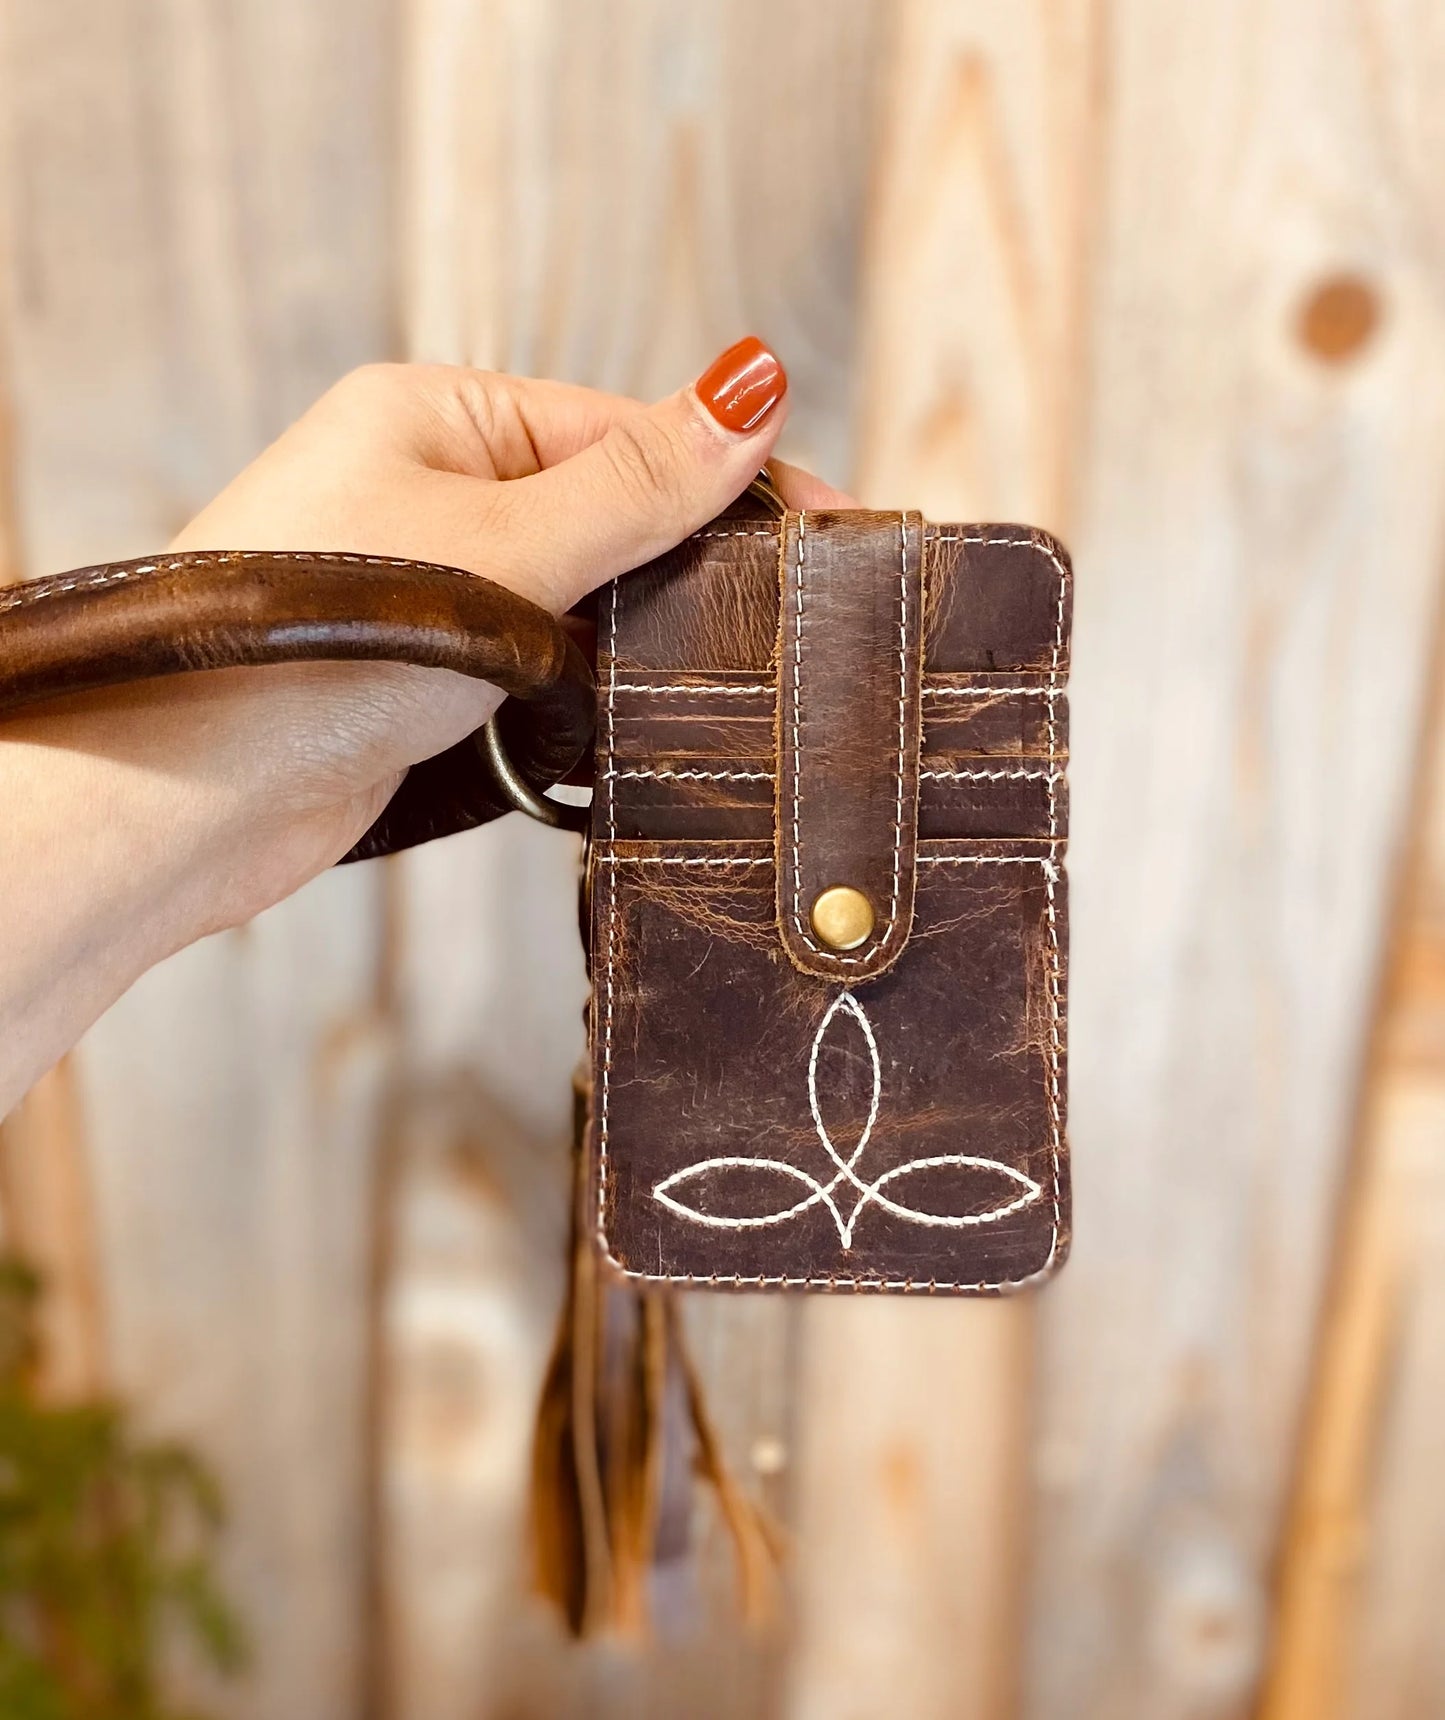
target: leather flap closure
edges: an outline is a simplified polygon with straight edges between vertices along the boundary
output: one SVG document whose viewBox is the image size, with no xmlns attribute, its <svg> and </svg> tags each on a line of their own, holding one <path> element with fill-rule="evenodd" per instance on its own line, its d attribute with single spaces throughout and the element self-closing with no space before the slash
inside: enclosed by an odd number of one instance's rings
<svg viewBox="0 0 1445 1720">
<path fill-rule="evenodd" d="M 921 711 L 923 590 L 922 521 L 917 513 L 819 512 L 788 514 L 781 536 L 777 711 L 779 761 L 776 814 L 777 921 L 783 945 L 794 965 L 804 972 L 852 982 L 884 972 L 905 948 L 912 926 L 915 890 Z"/>
</svg>

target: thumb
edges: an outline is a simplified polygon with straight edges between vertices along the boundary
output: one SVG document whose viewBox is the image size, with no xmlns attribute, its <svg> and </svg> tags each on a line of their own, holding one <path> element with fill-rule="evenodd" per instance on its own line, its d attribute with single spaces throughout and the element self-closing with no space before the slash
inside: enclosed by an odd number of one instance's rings
<svg viewBox="0 0 1445 1720">
<path fill-rule="evenodd" d="M 670 549 L 722 511 L 757 475 L 778 437 L 786 415 L 787 376 L 781 363 L 762 342 L 751 336 L 729 348 L 690 387 L 649 408 L 617 418 L 596 442 L 551 468 L 500 487 L 496 500 L 504 506 L 506 560 L 518 554 L 534 583 L 541 574 L 555 610 L 566 610 L 588 591 Z"/>
</svg>

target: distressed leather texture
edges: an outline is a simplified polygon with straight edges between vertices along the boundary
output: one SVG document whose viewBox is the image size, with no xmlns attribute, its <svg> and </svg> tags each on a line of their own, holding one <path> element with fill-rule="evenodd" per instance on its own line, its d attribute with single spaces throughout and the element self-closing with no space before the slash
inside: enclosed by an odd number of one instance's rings
<svg viewBox="0 0 1445 1720">
<path fill-rule="evenodd" d="M 855 983 L 885 971 L 906 945 L 913 913 L 920 758 L 922 650 L 922 523 L 919 515 L 821 515 L 789 515 L 781 543 L 778 711 L 779 787 L 775 839 L 778 924 L 783 947 L 800 971 Z M 864 946 L 839 952 L 824 945 L 809 926 L 808 907 L 822 891 L 841 883 L 859 889 L 875 908 L 875 926 Z"/>
<path fill-rule="evenodd" d="M 576 647 L 548 612 L 489 580 L 455 568 L 355 553 L 189 552 L 95 566 L 0 591 L 0 714 L 56 697 L 181 672 L 302 660 L 384 660 L 448 669 L 490 682 L 512 696 L 499 721 L 511 760 L 528 782 L 542 790 L 572 770 L 590 743 L 595 711 L 592 675 Z M 345 860 L 367 859 L 479 824 L 511 809 L 476 735 L 411 770 L 381 815 Z"/>
<path fill-rule="evenodd" d="M 911 515 L 854 512 L 725 519 L 604 592 L 599 615 L 600 720 L 589 879 L 593 978 L 589 1209 L 599 1247 L 617 1270 L 646 1284 L 996 1294 L 1041 1281 L 1065 1260 L 1070 1234 L 1066 1099 L 1067 887 L 1064 873 L 1071 569 L 1061 545 L 1029 528 L 932 526 Z M 853 952 L 828 951 L 812 933 L 807 911 L 817 890 L 844 883 L 863 890 L 876 910 L 872 937 Z"/>
</svg>

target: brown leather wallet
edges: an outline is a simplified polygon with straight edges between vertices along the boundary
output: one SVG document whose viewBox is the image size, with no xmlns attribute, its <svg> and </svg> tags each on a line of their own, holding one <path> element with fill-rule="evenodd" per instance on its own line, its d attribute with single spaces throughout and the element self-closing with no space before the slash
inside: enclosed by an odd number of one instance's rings
<svg viewBox="0 0 1445 1720">
<path fill-rule="evenodd" d="M 588 877 L 593 975 L 589 1214 L 601 1250 L 617 1269 L 642 1284 L 991 1293 L 1034 1283 L 1063 1262 L 1070 1226 L 1065 1110 L 1067 703 L 1071 578 L 1065 551 L 1040 531 L 926 525 L 916 514 L 849 512 L 760 517 L 752 497 L 668 555 L 610 586 L 600 604 L 599 661 L 604 676 Z M 415 768 L 350 860 L 481 823 L 556 782 L 584 755 L 594 722 L 592 673 L 549 614 L 490 582 L 454 569 L 361 555 L 212 552 L 93 567 L 0 593 L 0 712 L 59 694 L 188 670 L 309 658 L 382 658 L 450 668 L 491 681 L 510 694 L 489 747 L 478 736 Z"/>
<path fill-rule="evenodd" d="M 734 514 L 607 591 L 598 634 L 602 698 L 589 872 L 594 980 L 591 1215 L 600 1247 L 618 1270 L 648 1285 L 998 1294 L 1041 1280 L 1063 1262 L 1071 1234 L 1065 1114 L 1067 711 L 1071 578 L 1066 552 L 1045 534 L 1018 527 L 933 526 L 908 513 L 805 513 L 770 522 Z"/>
</svg>

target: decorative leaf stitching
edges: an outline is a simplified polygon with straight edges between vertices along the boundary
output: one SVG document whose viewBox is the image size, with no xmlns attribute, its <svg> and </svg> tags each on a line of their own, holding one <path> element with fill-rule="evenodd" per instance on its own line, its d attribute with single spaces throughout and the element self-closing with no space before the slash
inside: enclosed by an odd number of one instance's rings
<svg viewBox="0 0 1445 1720">
<path fill-rule="evenodd" d="M 720 1155 L 670 1173 L 653 1187 L 654 1198 L 684 1219 L 708 1227 L 742 1230 L 762 1228 L 789 1222 L 820 1204 L 830 1213 L 844 1250 L 850 1251 L 858 1220 L 870 1203 L 906 1221 L 930 1226 L 962 1228 L 998 1222 L 1039 1198 L 1043 1186 L 1024 1173 L 995 1159 L 964 1154 L 942 1154 L 915 1159 L 886 1171 L 868 1183 L 856 1171 L 872 1136 L 882 1097 L 882 1070 L 875 1033 L 864 1009 L 850 990 L 840 991 L 819 1024 L 810 1049 L 807 1082 L 809 1106 L 816 1134 L 836 1171 L 826 1184 L 798 1166 L 766 1156 Z M 871 1087 L 867 1119 L 854 1148 L 845 1159 L 837 1148 L 820 1111 L 817 1070 L 820 1052 L 840 1011 L 851 1016 L 863 1035 L 869 1055 Z M 974 1214 L 940 1214 L 916 1207 L 881 1192 L 884 1187 L 914 1173 L 942 1169 L 1000 1174 L 1020 1190 L 1013 1198 Z M 676 1192 L 700 1181 L 705 1189 L 711 1172 L 741 1170 L 766 1172 L 810 1189 L 811 1193 L 775 1210 L 737 1214 L 705 1210 L 678 1198 Z M 846 1216 L 835 1194 L 846 1184 L 857 1196 Z"/>
</svg>

